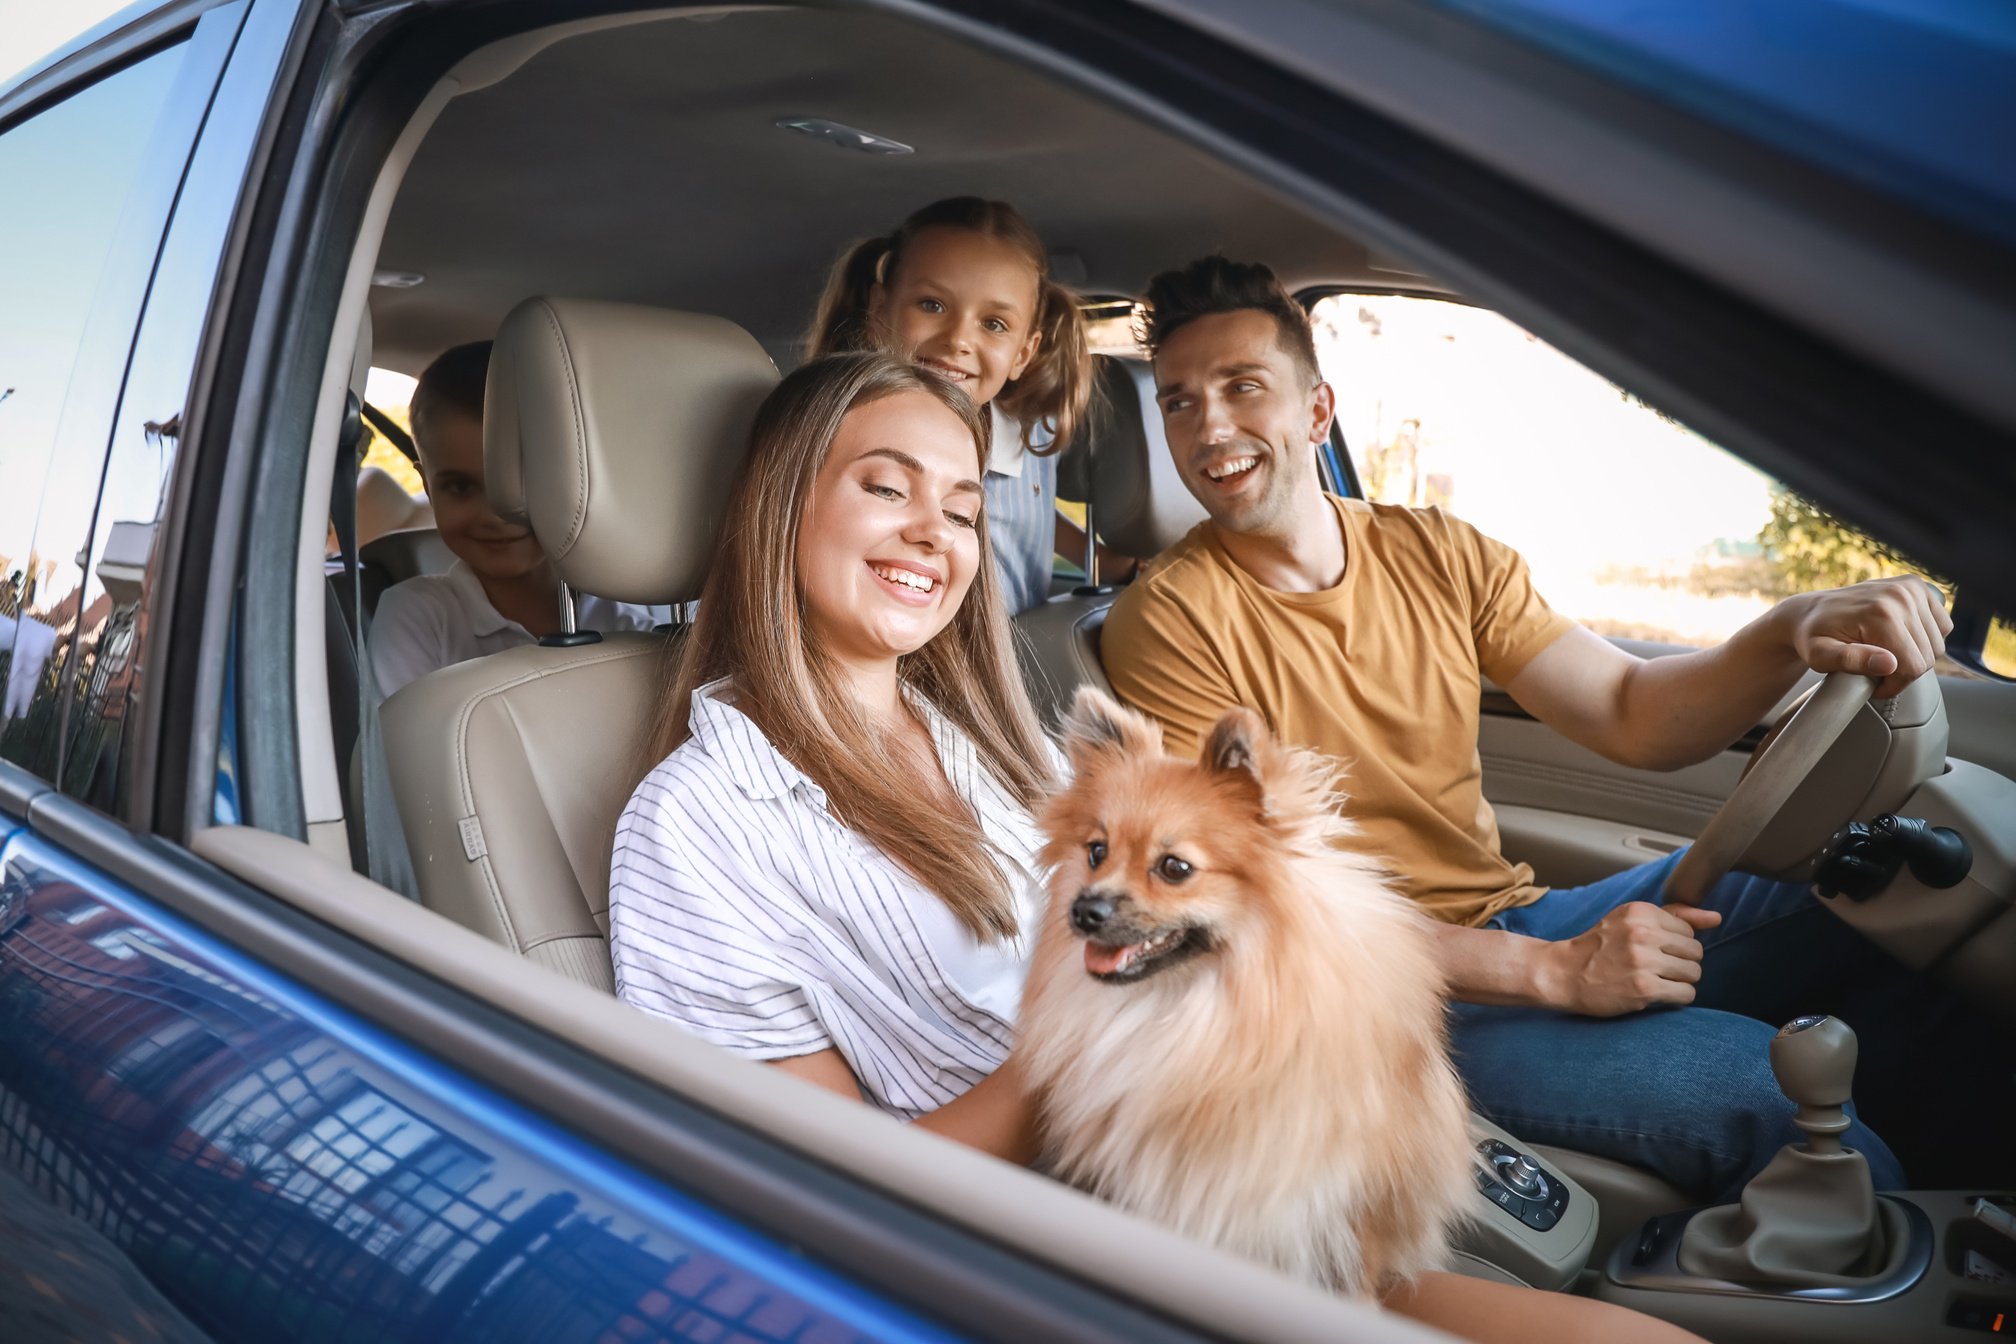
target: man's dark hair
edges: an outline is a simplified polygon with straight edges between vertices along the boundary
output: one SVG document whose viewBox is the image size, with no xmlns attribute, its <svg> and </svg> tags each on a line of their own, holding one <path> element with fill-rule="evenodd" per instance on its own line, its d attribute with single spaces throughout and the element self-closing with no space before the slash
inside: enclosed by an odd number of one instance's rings
<svg viewBox="0 0 2016 1344">
<path fill-rule="evenodd" d="M 1147 291 L 1143 343 L 1152 359 L 1173 333 L 1202 316 L 1249 310 L 1264 312 L 1277 322 L 1279 347 L 1297 361 L 1313 386 L 1321 377 L 1308 315 L 1265 264 L 1236 262 L 1215 254 L 1153 277 Z"/>
<path fill-rule="evenodd" d="M 482 422 L 486 381 L 493 341 L 479 341 L 453 347 L 439 355 L 419 377 L 409 407 L 409 419 L 416 445 L 426 442 L 430 422 L 444 410 L 458 411 Z"/>
</svg>

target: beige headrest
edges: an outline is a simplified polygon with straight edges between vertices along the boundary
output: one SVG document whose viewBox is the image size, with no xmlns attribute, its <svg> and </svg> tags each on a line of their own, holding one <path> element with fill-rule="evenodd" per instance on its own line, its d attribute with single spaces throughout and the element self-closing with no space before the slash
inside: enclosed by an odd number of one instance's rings
<svg viewBox="0 0 2016 1344">
<path fill-rule="evenodd" d="M 755 412 L 779 376 L 763 347 L 736 324 L 714 317 L 618 303 L 539 297 L 526 300 L 508 313 L 497 335 L 487 375 L 484 426 L 486 493 L 501 516 L 527 520 L 564 581 L 576 590 L 619 601 L 653 605 L 697 599 L 734 471 L 744 455 Z"/>
<path fill-rule="evenodd" d="M 1105 543 L 1127 555 L 1146 560 L 1173 544 L 1207 516 L 1177 473 L 1166 442 L 1160 410 L 1155 400 L 1152 368 L 1143 360 L 1118 357 L 1097 357 L 1097 388 L 1085 442 L 1090 451 L 1094 526 Z"/>
</svg>

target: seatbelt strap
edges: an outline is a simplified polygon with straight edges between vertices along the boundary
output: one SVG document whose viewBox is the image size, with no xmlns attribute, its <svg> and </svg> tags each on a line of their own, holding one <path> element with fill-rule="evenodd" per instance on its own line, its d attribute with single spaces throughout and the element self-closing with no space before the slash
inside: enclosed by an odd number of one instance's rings
<svg viewBox="0 0 2016 1344">
<path fill-rule="evenodd" d="M 382 697 L 376 683 L 361 592 L 361 574 L 356 533 L 356 495 L 359 470 L 357 446 L 362 434 L 361 402 L 354 391 L 349 394 L 339 449 L 331 513 L 346 574 L 342 585 L 350 606 L 349 620 L 357 661 L 358 743 L 363 831 L 367 876 L 412 900 L 418 900 L 418 891 L 386 765 L 378 710 Z M 337 763 L 347 774 L 349 762 Z"/>
</svg>

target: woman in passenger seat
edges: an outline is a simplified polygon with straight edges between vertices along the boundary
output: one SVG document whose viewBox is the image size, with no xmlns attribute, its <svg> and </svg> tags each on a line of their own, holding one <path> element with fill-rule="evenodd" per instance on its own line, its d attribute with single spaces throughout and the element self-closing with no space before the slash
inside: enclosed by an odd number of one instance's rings
<svg viewBox="0 0 2016 1344">
<path fill-rule="evenodd" d="M 889 347 L 990 410 L 992 443 L 984 481 L 998 567 L 1011 617 L 1048 600 L 1053 554 L 1082 558 L 1085 533 L 1057 511 L 1057 454 L 1069 447 L 1084 423 L 1092 386 L 1092 364 L 1077 297 L 1049 277 L 1049 252 L 1027 220 L 1008 202 L 961 197 L 937 201 L 914 212 L 889 234 L 858 242 L 835 264 L 813 323 L 807 358 L 874 346 Z M 1125 580 L 1137 562 L 1101 548 L 1102 577 Z"/>
<path fill-rule="evenodd" d="M 417 576 L 390 587 L 380 600 L 369 634 L 372 666 L 380 692 L 387 697 L 411 681 L 442 667 L 526 644 L 560 629 L 559 579 L 528 525 L 499 517 L 485 495 L 482 416 L 491 341 L 456 346 L 436 358 L 420 376 L 409 409 L 423 480 L 440 539 L 457 560 L 446 574 Z M 578 628 L 604 631 L 647 630 L 669 618 L 669 608 L 649 608 L 577 594 L 575 605 Z"/>
<path fill-rule="evenodd" d="M 1017 677 L 978 481 L 987 427 L 978 406 L 948 384 L 887 353 L 854 353 L 812 362 L 786 378 L 763 404 L 721 528 L 719 549 L 648 744 L 651 767 L 619 819 L 611 871 L 611 945 L 619 996 L 722 1047 L 1011 1161 L 1033 1160 L 1032 1118 L 1012 1050 L 1015 1017 L 1043 897 L 1033 810 L 1060 767 Z M 1682 1339 L 1640 1317 L 1581 1300 L 1436 1273 L 1389 1297 L 1387 1305 L 1478 1339 Z"/>
</svg>

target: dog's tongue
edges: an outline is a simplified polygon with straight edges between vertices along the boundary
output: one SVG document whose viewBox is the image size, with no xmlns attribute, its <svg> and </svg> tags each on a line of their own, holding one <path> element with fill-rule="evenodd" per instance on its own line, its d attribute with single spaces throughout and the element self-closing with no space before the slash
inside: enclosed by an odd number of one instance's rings
<svg viewBox="0 0 2016 1344">
<path fill-rule="evenodd" d="M 1084 945 L 1085 968 L 1092 974 L 1111 974 L 1122 968 L 1130 959 L 1130 954 L 1135 950 L 1133 945 L 1109 947 L 1088 940 Z"/>
</svg>

